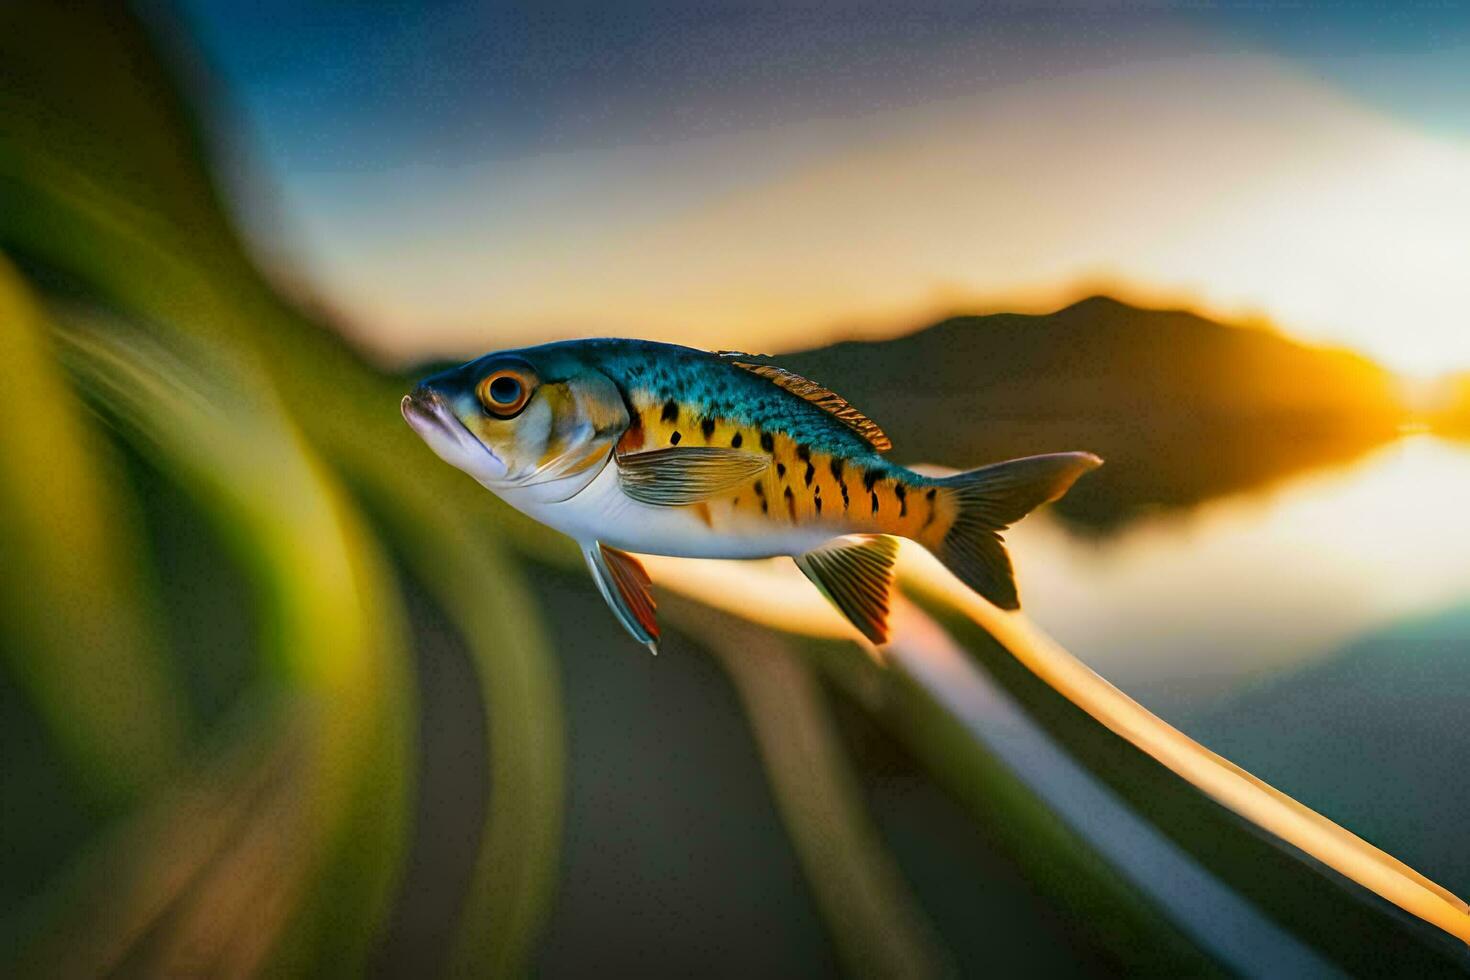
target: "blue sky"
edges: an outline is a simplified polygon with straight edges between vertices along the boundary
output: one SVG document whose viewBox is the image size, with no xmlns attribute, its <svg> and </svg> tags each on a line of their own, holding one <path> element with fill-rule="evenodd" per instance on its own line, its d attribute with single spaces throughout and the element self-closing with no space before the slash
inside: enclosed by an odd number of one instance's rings
<svg viewBox="0 0 1470 980">
<path fill-rule="evenodd" d="M 1390 113 L 1453 137 L 1470 138 L 1470 3 L 1396 3 L 1250 3 L 1228 4 L 1194 13 L 1202 24 L 1215 26 L 1240 38 L 1244 43 L 1291 58 L 1335 84 Z"/>
<path fill-rule="evenodd" d="M 353 319 L 365 341 L 395 356 L 459 352 L 547 335 L 628 332 L 723 345 L 901 329 L 946 306 L 1043 306 L 1091 282 L 1113 282 L 1139 300 L 1181 298 L 1223 315 L 1262 316 L 1306 337 L 1354 344 L 1416 373 L 1470 363 L 1470 342 L 1456 343 L 1458 294 L 1438 286 L 1440 258 L 1470 251 L 1454 231 L 1462 202 L 1451 177 L 1470 138 L 1470 6 L 1381 4 L 1220 4 L 932 5 L 918 11 L 885 4 L 708 5 L 248 4 L 185 0 L 185 12 L 231 100 L 277 204 L 268 228 L 248 201 L 241 214 L 272 253 Z M 915 177 L 952 151 L 957 162 L 930 182 L 953 206 L 930 205 Z M 1401 342 L 1388 335 L 1388 312 L 1406 308 L 1431 325 Z M 1151 183 L 1163 193 L 1153 230 L 1136 222 Z M 1277 241 L 1284 254 L 1263 269 L 1253 241 Z M 956 216 L 985 233 L 972 252 Z M 1062 164 L 1071 158 L 1098 168 L 1091 180 Z M 1205 222 L 1225 197 L 1236 203 L 1213 227 Z M 1362 248 L 1345 249 L 1342 234 L 1362 234 Z"/>
</svg>

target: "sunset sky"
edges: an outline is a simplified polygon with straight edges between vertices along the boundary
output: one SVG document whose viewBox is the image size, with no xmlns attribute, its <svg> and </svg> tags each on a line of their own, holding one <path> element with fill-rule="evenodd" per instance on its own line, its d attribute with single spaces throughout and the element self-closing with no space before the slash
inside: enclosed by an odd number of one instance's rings
<svg viewBox="0 0 1470 980">
<path fill-rule="evenodd" d="M 258 184 L 241 195 L 241 215 L 273 261 L 347 315 L 362 338 L 392 357 L 456 354 L 577 335 L 629 334 L 710 346 L 780 351 L 843 335 L 895 333 L 952 310 L 1046 309 L 1100 287 L 1143 302 L 1193 305 L 1217 315 L 1271 321 L 1296 337 L 1350 345 L 1415 375 L 1470 367 L 1470 7 L 1349 6 L 1335 10 L 1117 4 L 1013 5 L 981 14 L 938 5 L 916 14 L 878 5 L 803 4 L 743 13 L 702 5 L 548 12 L 460 3 L 394 11 L 384 5 L 188 2 L 186 8 L 234 109 Z"/>
</svg>

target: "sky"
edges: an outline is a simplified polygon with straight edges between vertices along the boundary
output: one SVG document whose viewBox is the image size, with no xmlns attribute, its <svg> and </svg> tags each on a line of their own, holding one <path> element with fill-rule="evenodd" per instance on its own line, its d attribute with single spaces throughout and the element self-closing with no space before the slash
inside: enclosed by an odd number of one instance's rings
<svg viewBox="0 0 1470 980">
<path fill-rule="evenodd" d="M 356 336 L 391 359 L 455 356 L 573 336 L 632 335 L 718 348 L 782 351 L 841 337 L 897 334 L 954 311 L 1047 310 L 1092 291 L 1272 325 L 1307 341 L 1349 345 L 1414 376 L 1470 367 L 1470 5 L 1066 4 L 926 5 L 794 3 L 777 6 L 260 3 L 184 0 L 183 8 L 224 91 L 254 178 L 237 196 L 240 218 L 275 269 L 344 314 Z"/>
</svg>

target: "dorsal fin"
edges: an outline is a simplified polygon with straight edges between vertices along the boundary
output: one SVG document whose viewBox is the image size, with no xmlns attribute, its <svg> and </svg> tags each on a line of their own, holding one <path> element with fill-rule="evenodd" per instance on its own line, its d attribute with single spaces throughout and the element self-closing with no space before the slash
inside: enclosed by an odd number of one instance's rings
<svg viewBox="0 0 1470 980">
<path fill-rule="evenodd" d="M 864 415 L 838 394 L 802 376 L 773 364 L 760 364 L 732 359 L 734 365 L 764 378 L 805 400 L 841 421 L 860 435 L 878 452 L 887 452 L 892 446 L 891 442 L 875 422 Z"/>
</svg>

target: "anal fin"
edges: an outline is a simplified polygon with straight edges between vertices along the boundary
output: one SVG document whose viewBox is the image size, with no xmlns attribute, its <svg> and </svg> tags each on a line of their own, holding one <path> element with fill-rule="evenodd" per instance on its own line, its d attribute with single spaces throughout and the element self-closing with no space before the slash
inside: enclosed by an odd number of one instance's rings
<svg viewBox="0 0 1470 980">
<path fill-rule="evenodd" d="M 632 637 L 657 655 L 660 632 L 656 617 L 656 604 L 651 592 L 651 580 L 641 563 L 633 555 L 594 541 L 581 545 L 583 555 L 599 591 L 618 620 Z"/>
<path fill-rule="evenodd" d="M 898 546 L 897 539 L 886 535 L 842 539 L 810 552 L 793 557 L 800 569 L 855 627 L 874 643 L 880 645 L 887 641 L 887 620 L 894 565 Z"/>
</svg>

